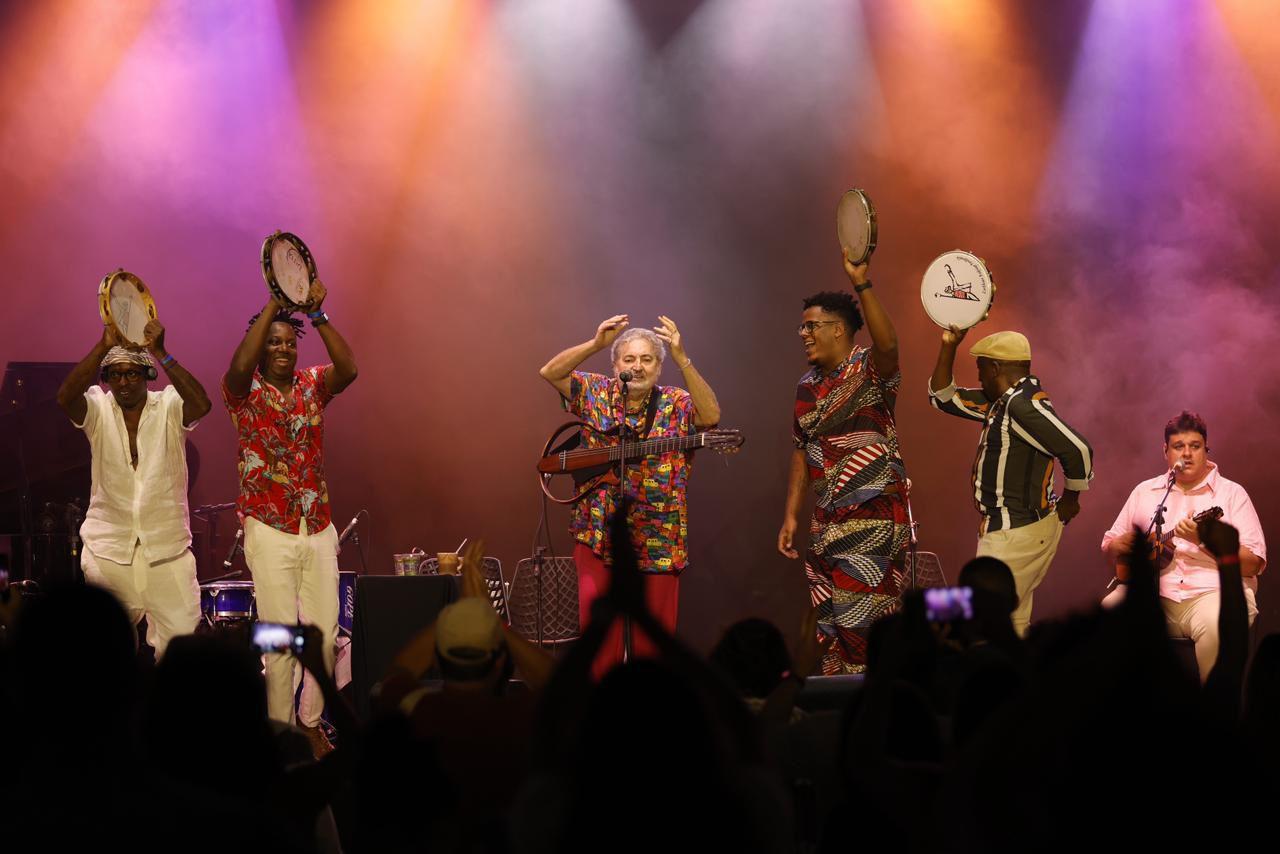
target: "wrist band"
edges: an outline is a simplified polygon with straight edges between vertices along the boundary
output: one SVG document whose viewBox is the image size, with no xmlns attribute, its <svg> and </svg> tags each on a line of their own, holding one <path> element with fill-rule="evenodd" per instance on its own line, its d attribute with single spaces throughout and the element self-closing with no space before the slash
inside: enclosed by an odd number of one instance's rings
<svg viewBox="0 0 1280 854">
<path fill-rule="evenodd" d="M 863 284 L 854 286 L 854 291 L 857 293 L 861 293 L 866 290 L 871 289 L 873 286 L 872 282 L 869 281 Z"/>
<path fill-rule="evenodd" d="M 325 316 L 325 312 L 321 309 L 318 309 L 313 312 L 308 312 L 307 317 L 311 319 L 315 319 L 322 316 Z"/>
<path fill-rule="evenodd" d="M 686 369 L 692 364 L 692 360 L 688 359 L 684 364 L 677 366 L 682 370 Z"/>
<path fill-rule="evenodd" d="M 322 311 L 312 314 L 308 314 L 308 316 L 311 320 L 312 327 L 318 327 L 329 322 L 327 315 Z"/>
<path fill-rule="evenodd" d="M 1230 555 L 1225 555 L 1217 558 L 1217 564 L 1239 565 L 1240 561 L 1238 554 L 1232 554 Z"/>
<path fill-rule="evenodd" d="M 162 359 L 160 361 L 161 366 L 167 369 L 169 367 L 177 361 L 171 354 L 166 354 L 166 356 Z"/>
</svg>

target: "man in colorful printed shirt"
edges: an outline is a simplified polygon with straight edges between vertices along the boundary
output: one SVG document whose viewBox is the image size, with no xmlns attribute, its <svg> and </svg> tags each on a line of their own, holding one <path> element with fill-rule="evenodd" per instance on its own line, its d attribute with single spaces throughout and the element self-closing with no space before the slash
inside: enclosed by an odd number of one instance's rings
<svg viewBox="0 0 1280 854">
<path fill-rule="evenodd" d="M 1197 414 L 1185 410 L 1165 425 L 1163 449 L 1168 472 L 1137 484 L 1102 542 L 1102 550 L 1114 561 L 1127 556 L 1132 547 L 1135 527 L 1147 530 L 1172 478 L 1173 488 L 1165 502 L 1165 524 L 1161 539 L 1167 536 L 1172 552 L 1168 564 L 1159 570 L 1159 595 L 1171 636 L 1193 639 L 1201 679 L 1205 680 L 1217 660 L 1219 645 L 1218 622 L 1222 587 L 1218 564 L 1231 560 L 1231 555 L 1218 559 L 1203 546 L 1194 516 L 1216 507 L 1222 511 L 1222 520 L 1239 530 L 1238 560 L 1250 625 L 1257 616 L 1256 598 L 1257 578 L 1266 566 L 1266 545 L 1258 515 L 1245 488 L 1221 475 L 1218 465 L 1208 459 L 1207 426 Z M 1122 601 L 1126 588 L 1123 584 L 1102 601 L 1109 608 Z"/>
<path fill-rule="evenodd" d="M 1015 629 L 1023 636 L 1029 627 L 1034 592 L 1046 575 L 1066 524 L 1079 513 L 1079 492 L 1087 490 L 1093 476 L 1091 447 L 1087 441 L 1060 418 L 1036 376 L 1030 374 L 1031 352 L 1028 340 L 1019 332 L 998 332 L 981 339 L 969 351 L 976 359 L 981 388 L 957 388 L 952 378 L 956 351 L 966 332 L 955 327 L 944 332 L 938 358 L 930 383 L 930 403 L 941 412 L 984 423 L 972 475 L 974 502 L 981 515 L 977 555 L 1001 558 L 1013 571 L 1019 602 L 1012 616 Z M 1060 499 L 1053 492 L 1053 460 L 1061 461 L 1066 486 Z"/>
<path fill-rule="evenodd" d="M 898 608 L 904 552 L 909 534 L 905 501 L 905 469 L 899 450 L 893 412 L 900 383 L 896 332 L 888 315 L 872 290 L 868 263 L 853 265 L 845 252 L 844 267 L 855 292 L 822 292 L 804 300 L 803 321 L 798 329 L 811 370 L 802 377 L 797 388 L 793 430 L 794 449 L 791 460 L 783 521 L 776 546 L 785 557 L 800 558 L 794 543 L 806 485 L 812 483 L 816 496 L 805 560 L 811 603 L 817 611 L 819 633 L 834 640 L 821 662 L 824 675 L 865 671 L 867 639 L 873 622 Z M 853 337 L 864 324 L 864 317 L 872 339 L 870 348 L 857 345 Z"/>
<path fill-rule="evenodd" d="M 357 370 L 352 351 L 321 309 L 327 292 L 320 280 L 313 283 L 310 319 L 325 345 L 332 364 L 297 370 L 297 338 L 303 331 L 301 321 L 291 317 L 273 296 L 254 319 L 235 353 L 223 381 L 223 397 L 238 435 L 240 495 L 236 506 L 244 524 L 246 560 L 253 576 L 258 617 L 261 621 L 290 624 L 306 622 L 322 629 L 326 667 L 333 669 L 339 604 L 338 595 L 337 533 L 332 525 L 323 456 L 324 411 L 331 399 L 356 380 Z M 286 654 L 267 655 L 268 712 L 274 720 L 293 722 L 294 658 Z M 318 689 L 307 676 L 298 718 L 318 755 L 329 747 L 318 726 L 322 705 Z"/>
<path fill-rule="evenodd" d="M 720 409 L 714 392 L 693 365 L 674 321 L 661 315 L 656 329 L 629 328 L 629 315 L 620 314 L 601 322 L 592 339 L 562 351 L 541 368 L 540 374 L 560 393 L 564 408 L 598 431 L 615 433 L 606 437 L 584 429 L 584 444 L 589 447 L 614 444 L 618 426 L 625 416 L 628 440 L 690 435 L 719 422 Z M 645 580 L 645 595 L 651 611 L 669 631 L 676 628 L 679 576 L 687 567 L 687 511 L 686 490 L 691 464 L 690 452 L 676 451 L 628 461 L 625 493 L 632 503 L 627 522 Z M 587 626 L 592 602 L 608 588 L 609 525 L 618 503 L 617 486 L 604 484 L 591 491 L 573 507 L 570 530 L 576 541 L 574 555 L 579 577 L 580 625 Z M 623 643 L 620 628 L 615 626 L 596 661 L 597 674 L 621 660 Z M 656 384 L 669 348 L 689 390 Z M 575 370 L 585 359 L 609 347 L 613 377 Z M 631 651 L 636 655 L 651 655 L 654 651 L 647 637 L 636 634 Z M 624 371 L 632 374 L 624 401 L 618 376 Z"/>
</svg>

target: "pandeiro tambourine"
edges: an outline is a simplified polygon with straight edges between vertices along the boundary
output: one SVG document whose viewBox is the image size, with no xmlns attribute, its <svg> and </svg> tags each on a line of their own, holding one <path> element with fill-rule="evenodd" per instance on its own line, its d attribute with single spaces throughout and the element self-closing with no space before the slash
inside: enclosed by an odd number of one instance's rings
<svg viewBox="0 0 1280 854">
<path fill-rule="evenodd" d="M 952 326 L 962 329 L 968 329 L 986 318 L 995 297 L 994 279 L 982 259 L 967 251 L 956 250 L 940 254 L 929 266 L 922 277 L 921 298 L 926 313 L 939 326 L 946 329 Z"/>
<path fill-rule="evenodd" d="M 104 323 L 113 326 L 125 346 L 140 347 L 145 345 L 145 327 L 150 320 L 156 319 L 157 315 L 155 304 L 148 288 L 137 276 L 120 268 L 103 278 L 98 289 L 100 315 Z"/>
<path fill-rule="evenodd" d="M 851 189 L 842 196 L 837 208 L 837 232 L 841 246 L 848 251 L 850 262 L 857 265 L 866 261 L 875 250 L 877 241 L 877 221 L 874 206 L 866 193 L 859 189 Z"/>
<path fill-rule="evenodd" d="M 317 275 L 315 263 L 305 243 L 293 233 L 277 231 L 265 239 L 262 248 L 261 261 L 264 279 L 269 289 L 288 309 L 301 310 L 309 305 L 311 285 Z"/>
</svg>

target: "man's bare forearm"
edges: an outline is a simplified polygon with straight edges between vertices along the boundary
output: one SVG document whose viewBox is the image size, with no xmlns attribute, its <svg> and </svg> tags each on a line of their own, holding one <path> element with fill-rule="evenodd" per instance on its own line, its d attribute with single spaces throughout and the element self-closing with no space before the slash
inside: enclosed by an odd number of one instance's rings
<svg viewBox="0 0 1280 854">
<path fill-rule="evenodd" d="M 721 411 L 715 393 L 693 364 L 692 360 L 688 359 L 680 369 L 687 389 L 690 394 L 695 411 L 694 420 L 695 425 L 699 427 L 709 427 L 720 423 Z"/>
<path fill-rule="evenodd" d="M 77 424 L 82 423 L 87 411 L 87 405 L 84 398 L 85 393 L 97 380 L 100 374 L 100 363 L 110 348 L 105 340 L 99 340 L 91 350 L 71 371 L 61 385 L 57 393 L 57 401 L 60 407 Z"/>
</svg>

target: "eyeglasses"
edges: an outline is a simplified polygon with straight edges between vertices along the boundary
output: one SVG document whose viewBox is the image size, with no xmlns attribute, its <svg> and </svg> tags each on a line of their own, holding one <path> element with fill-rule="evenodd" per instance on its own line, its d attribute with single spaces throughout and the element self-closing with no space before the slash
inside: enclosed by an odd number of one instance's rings
<svg viewBox="0 0 1280 854">
<path fill-rule="evenodd" d="M 813 334 L 818 327 L 828 324 L 840 323 L 841 321 L 837 320 L 821 321 L 814 321 L 810 320 L 803 323 L 798 326 L 796 330 L 798 334 Z"/>
<path fill-rule="evenodd" d="M 108 383 L 120 382 L 122 381 L 133 382 L 138 380 L 143 376 L 143 372 L 138 369 L 128 369 L 124 370 L 110 370 L 106 372 L 106 379 Z"/>
</svg>

